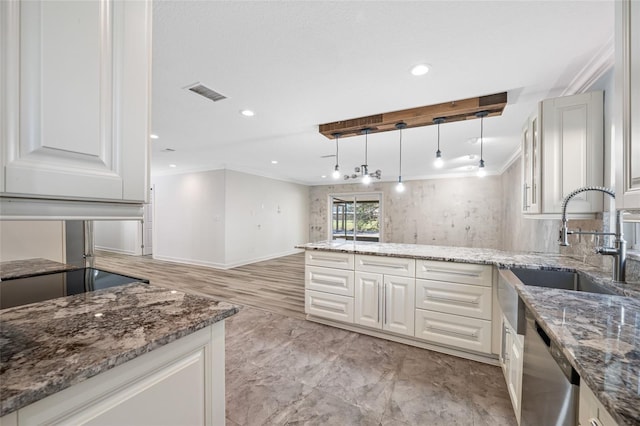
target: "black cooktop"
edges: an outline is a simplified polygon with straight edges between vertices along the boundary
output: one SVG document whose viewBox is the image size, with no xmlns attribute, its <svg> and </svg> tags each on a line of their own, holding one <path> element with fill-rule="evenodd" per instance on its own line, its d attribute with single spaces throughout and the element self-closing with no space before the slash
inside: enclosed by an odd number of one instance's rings
<svg viewBox="0 0 640 426">
<path fill-rule="evenodd" d="M 82 293 L 137 282 L 150 283 L 147 280 L 109 272 L 93 268 L 83 268 L 81 269 L 38 275 L 23 278 L 9 279 L 0 281 L 0 309 L 4 309 Z"/>
</svg>

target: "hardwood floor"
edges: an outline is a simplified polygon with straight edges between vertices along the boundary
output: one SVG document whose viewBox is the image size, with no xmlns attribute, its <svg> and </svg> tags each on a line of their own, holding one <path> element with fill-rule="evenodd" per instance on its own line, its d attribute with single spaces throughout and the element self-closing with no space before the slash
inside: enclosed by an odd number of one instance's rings
<svg viewBox="0 0 640 426">
<path fill-rule="evenodd" d="M 152 284 L 196 294 L 209 296 L 236 304 L 246 305 L 297 318 L 304 319 L 304 253 L 296 254 L 226 270 L 155 260 L 148 256 L 132 256 L 102 251 L 96 251 L 95 264 L 97 268 L 128 275 L 148 279 Z"/>
</svg>

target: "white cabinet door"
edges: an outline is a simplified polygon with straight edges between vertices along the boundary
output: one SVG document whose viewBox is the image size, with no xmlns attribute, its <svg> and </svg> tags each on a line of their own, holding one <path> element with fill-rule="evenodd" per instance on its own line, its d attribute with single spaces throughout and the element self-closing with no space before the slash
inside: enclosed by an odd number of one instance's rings
<svg viewBox="0 0 640 426">
<path fill-rule="evenodd" d="M 488 287 L 444 282 L 428 280 L 416 279 L 416 307 L 444 313 L 460 315 L 488 320 L 492 320 L 492 288 Z"/>
<path fill-rule="evenodd" d="M 542 213 L 561 213 L 563 198 L 577 188 L 588 186 L 602 186 L 604 177 L 603 91 L 596 91 L 587 93 L 544 100 L 542 104 L 542 119 L 541 124 L 542 134 L 542 166 L 544 170 L 542 185 Z M 600 192 L 589 191 L 574 197 L 568 207 L 568 212 L 583 213 L 603 212 L 603 196 Z"/>
<path fill-rule="evenodd" d="M 316 316 L 348 323 L 354 323 L 354 298 L 310 290 L 305 290 L 305 313 Z"/>
<path fill-rule="evenodd" d="M 616 161 L 616 208 L 621 209 L 640 209 L 640 52 L 638 48 L 640 44 L 640 2 L 633 0 L 615 1 L 615 52 L 616 56 L 615 71 L 615 108 L 614 115 L 615 119 Z"/>
<path fill-rule="evenodd" d="M 522 213 L 540 213 L 541 173 L 541 157 L 540 134 L 540 114 L 538 110 L 536 113 L 529 118 L 522 131 L 522 186 L 523 196 Z"/>
<path fill-rule="evenodd" d="M 86 199 L 117 201 L 145 201 L 148 184 L 148 151 L 151 49 L 151 6 L 149 1 L 28 1 L 6 0 L 0 5 L 2 17 L 1 29 L 6 49 L 6 57 L 2 64 L 2 135 L 3 145 L 0 190 L 5 195 L 39 198 Z"/>
<path fill-rule="evenodd" d="M 307 265 L 305 269 L 306 276 L 305 281 L 305 287 L 306 289 L 330 293 L 340 295 L 354 297 L 354 272 L 347 270 L 309 266 Z"/>
<path fill-rule="evenodd" d="M 384 302 L 383 329 L 389 331 L 396 333 L 410 336 L 414 336 L 415 294 L 415 279 L 410 277 L 398 277 L 385 275 L 384 280 L 385 298 Z"/>
<path fill-rule="evenodd" d="M 491 321 L 477 319 L 429 311 L 420 309 L 416 309 L 415 318 L 415 337 L 435 343 L 474 351 L 482 353 L 491 353 Z"/>
<path fill-rule="evenodd" d="M 583 380 L 580 384 L 579 407 L 579 426 L 617 426 L 617 423 L 587 385 Z"/>
<path fill-rule="evenodd" d="M 509 356 L 507 367 L 507 387 L 512 403 L 516 417 L 519 421 L 521 410 L 522 380 L 523 372 L 523 346 L 520 337 L 512 332 L 509 334 L 510 338 L 508 340 L 509 346 L 508 350 Z"/>
<path fill-rule="evenodd" d="M 382 292 L 383 284 L 383 275 L 377 274 L 362 272 L 355 272 L 355 312 L 354 323 L 373 328 L 382 329 L 383 301 L 383 296 Z"/>
</svg>

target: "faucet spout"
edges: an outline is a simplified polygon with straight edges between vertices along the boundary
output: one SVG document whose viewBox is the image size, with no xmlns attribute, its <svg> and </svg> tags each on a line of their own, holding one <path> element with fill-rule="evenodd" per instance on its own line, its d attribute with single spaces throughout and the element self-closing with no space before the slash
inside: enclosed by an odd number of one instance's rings
<svg viewBox="0 0 640 426">
<path fill-rule="evenodd" d="M 610 255 L 615 257 L 615 261 L 613 269 L 613 277 L 614 281 L 625 282 L 626 250 L 626 242 L 623 237 L 623 210 L 616 211 L 616 229 L 615 233 L 590 232 L 579 231 L 581 232 L 570 231 L 568 228 L 567 211 L 567 206 L 573 197 L 581 193 L 589 191 L 597 191 L 606 194 L 615 200 L 615 193 L 612 189 L 595 186 L 585 186 L 577 189 L 573 191 L 564 198 L 562 204 L 562 224 L 560 230 L 559 242 L 561 246 L 569 246 L 568 235 L 573 233 L 580 234 L 611 235 L 615 236 L 614 247 L 601 247 L 597 249 L 597 253 L 605 255 Z"/>
</svg>

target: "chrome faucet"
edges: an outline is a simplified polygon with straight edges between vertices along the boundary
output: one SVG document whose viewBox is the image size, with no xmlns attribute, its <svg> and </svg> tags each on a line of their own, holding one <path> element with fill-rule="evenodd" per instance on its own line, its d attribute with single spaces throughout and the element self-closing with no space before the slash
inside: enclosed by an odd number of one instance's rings
<svg viewBox="0 0 640 426">
<path fill-rule="evenodd" d="M 606 232 L 574 231 L 568 229 L 567 222 L 567 205 L 572 198 L 578 194 L 589 191 L 598 191 L 606 194 L 615 199 L 615 192 L 608 188 L 593 186 L 579 188 L 573 191 L 564 198 L 562 204 L 562 225 L 560 231 L 559 241 L 561 246 L 569 246 L 568 239 L 569 234 L 581 235 L 585 234 L 592 235 L 607 235 L 615 237 L 614 243 L 614 247 L 599 247 L 595 249 L 598 254 L 614 256 L 615 260 L 613 268 L 613 281 L 624 282 L 626 278 L 625 274 L 626 260 L 626 242 L 623 237 L 623 210 L 616 210 L 616 233 Z"/>
</svg>

